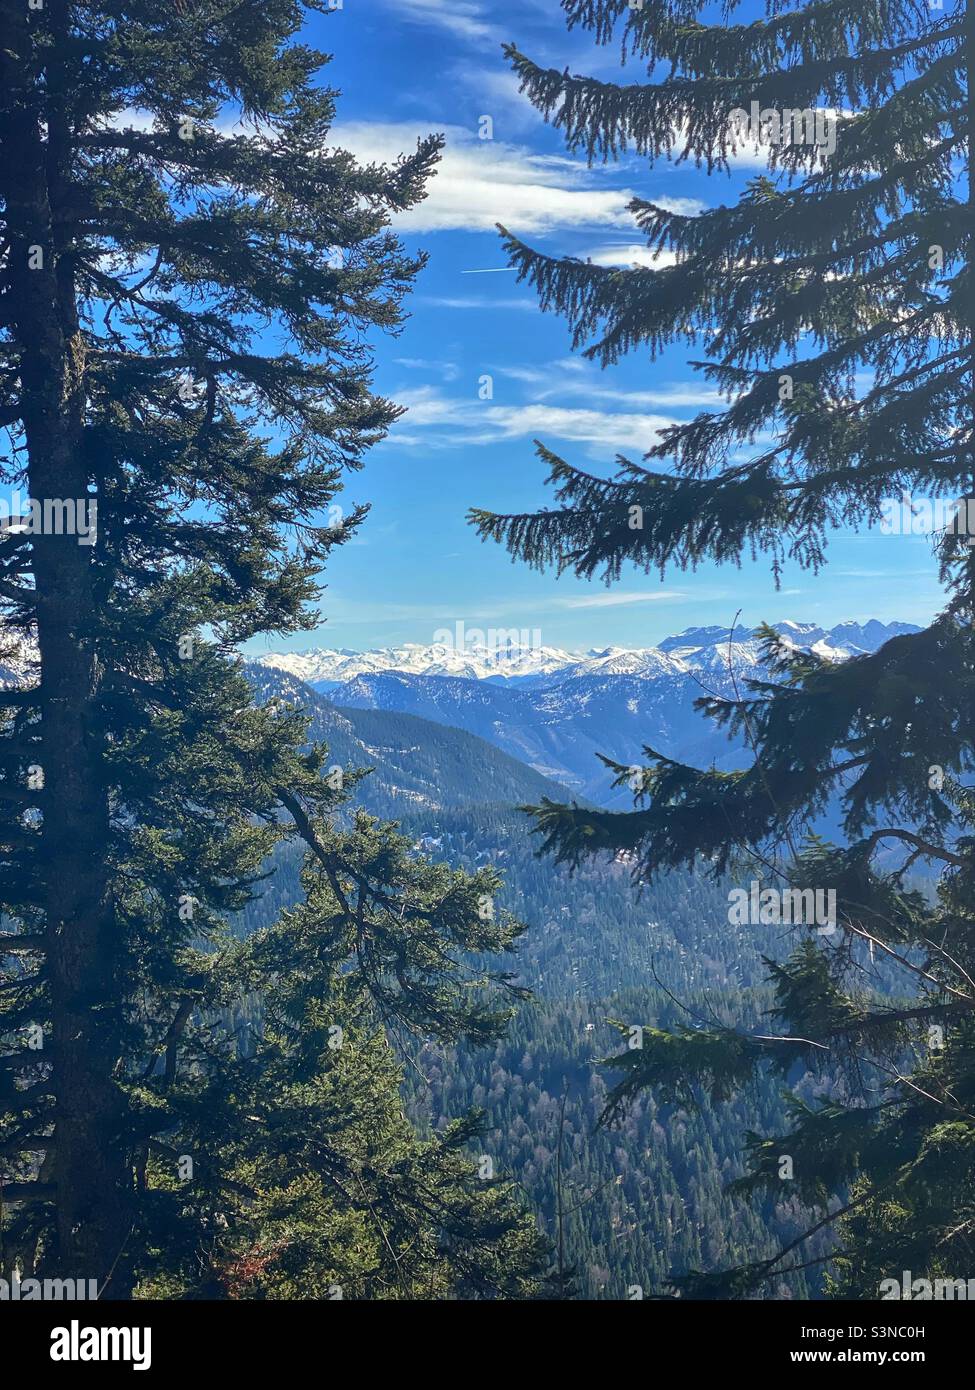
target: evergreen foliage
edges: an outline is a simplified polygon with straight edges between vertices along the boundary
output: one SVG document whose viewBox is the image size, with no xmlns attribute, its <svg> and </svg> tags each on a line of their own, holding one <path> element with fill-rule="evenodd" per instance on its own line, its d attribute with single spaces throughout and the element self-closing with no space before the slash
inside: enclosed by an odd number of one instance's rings
<svg viewBox="0 0 975 1390">
<path fill-rule="evenodd" d="M 513 963 L 519 983 L 532 990 L 501 1038 L 485 1047 L 449 1046 L 394 1033 L 411 1115 L 434 1135 L 474 1109 L 482 1115 L 482 1132 L 467 1145 L 472 1162 L 489 1156 L 498 1176 L 517 1185 L 540 1222 L 553 1250 L 549 1295 L 558 1295 L 558 1190 L 563 1192 L 563 1267 L 568 1297 L 611 1299 L 658 1296 L 673 1275 L 775 1253 L 810 1224 L 794 1180 L 779 1180 L 771 1191 L 735 1191 L 730 1185 L 745 1174 L 740 1135 L 749 1131 L 776 1132 L 787 1123 L 781 1076 L 768 1068 L 746 1077 L 729 1101 L 715 1102 L 698 1090 L 688 1106 L 642 1090 L 620 1113 L 618 1127 L 598 1126 L 611 1097 L 599 1059 L 622 1044 L 611 1020 L 665 1030 L 722 1023 L 761 1032 L 776 1001 L 762 961 L 782 950 L 781 926 L 727 929 L 727 885 L 675 870 L 635 895 L 626 865 L 589 859 L 574 872 L 535 855 L 518 812 L 473 801 L 467 806 L 404 815 L 402 830 L 416 844 L 440 841 L 429 853 L 472 874 L 489 864 L 505 877 L 496 903 L 529 925 Z M 294 845 L 282 844 L 272 857 L 273 870 L 240 917 L 239 930 L 258 933 L 280 913 L 282 901 L 301 902 Z M 788 1076 L 788 1084 L 807 1105 L 846 1099 L 851 1091 L 842 1074 L 822 1078 L 799 1061 Z M 816 1296 L 822 1288 L 818 1270 L 774 1276 L 759 1296 L 779 1298 Z M 237 1015 L 237 1025 L 261 1029 L 262 1005 L 255 995 Z M 491 769 L 471 765 L 470 797 L 492 790 Z M 371 776 L 355 788 L 356 801 L 369 806 L 378 790 Z M 828 1231 L 811 1243 L 815 1256 L 830 1248 Z M 561 1176 L 556 1163 L 558 1129 L 563 1128 Z M 877 984 L 885 992 L 897 982 L 890 970 Z"/>
<path fill-rule="evenodd" d="M 650 81 L 618 85 L 539 66 L 512 46 L 508 57 L 532 103 L 588 158 L 693 159 L 719 175 L 742 142 L 735 110 L 836 111 L 835 153 L 790 131 L 735 202 L 688 217 L 638 198 L 631 208 L 650 250 L 670 252 L 673 264 L 619 270 L 541 254 L 505 233 L 511 264 L 570 325 L 575 346 L 606 367 L 627 353 L 685 341 L 699 353 L 694 363 L 728 403 L 663 431 L 642 461 L 620 459 L 616 475 L 601 478 L 538 446 L 560 505 L 529 515 L 472 514 L 479 531 L 531 565 L 614 581 L 628 562 L 650 571 L 766 554 L 777 577 L 786 559 L 815 570 L 824 563 L 830 528 L 878 522 L 887 498 L 961 498 L 963 519 L 975 503 L 970 72 L 975 54 L 975 12 L 964 2 L 935 9 L 906 0 L 768 5 L 764 20 L 736 24 L 733 5 L 715 17 L 695 3 L 564 0 L 568 20 L 606 43 L 616 35 Z M 649 749 L 635 811 L 622 815 L 545 802 L 535 810 L 546 848 L 571 864 L 600 851 L 630 855 L 643 877 L 694 864 L 720 874 L 736 862 L 766 886 L 836 891 L 836 932 L 810 930 L 789 959 L 770 968 L 776 1000 L 772 1027 L 650 1032 L 642 1050 L 619 1056 L 618 1104 L 647 1087 L 687 1100 L 695 1075 L 715 1097 L 735 1090 L 754 1067 L 842 1069 L 861 1085 L 846 1103 L 796 1107 L 781 1133 L 750 1141 L 754 1181 L 775 1184 L 778 1155 L 790 1158 L 805 1198 L 824 1208 L 809 1237 L 840 1219 L 842 1255 L 834 1266 L 836 1292 L 868 1298 L 904 1268 L 967 1277 L 973 1248 L 975 873 L 971 777 L 975 739 L 975 551 L 962 519 L 935 537 L 945 607 L 928 629 L 841 665 L 795 651 L 767 630 L 771 677 L 699 703 L 703 714 L 746 739 L 749 765 L 731 774 L 679 764 Z M 757 1259 L 683 1280 L 687 1295 L 738 1295 L 764 1286 L 774 1267 Z M 827 846 L 810 833 L 825 806 L 840 808 L 845 843 Z M 877 998 L 876 961 L 897 967 L 908 1006 Z M 918 865 L 937 879 L 931 895 L 908 890 L 904 876 Z M 801 1239 L 790 1249 L 797 1266 L 811 1259 Z"/>
<path fill-rule="evenodd" d="M 503 1185 L 482 1182 L 462 1151 L 470 1121 L 434 1142 L 419 1142 L 404 1119 L 387 1028 L 476 1043 L 496 1036 L 506 1014 L 507 977 L 465 974 L 462 953 L 506 951 L 519 930 L 507 915 L 484 916 L 494 875 L 465 876 L 419 864 L 389 826 L 361 818 L 341 833 L 333 823 L 358 774 L 324 779 L 325 749 L 305 747 L 306 720 L 280 703 L 255 707 L 232 650 L 253 635 L 314 626 L 315 576 L 366 513 L 334 503 L 342 481 L 399 413 L 371 389 L 371 342 L 400 325 L 401 303 L 421 264 L 389 232 L 391 214 L 416 204 L 439 154 L 435 137 L 389 167 L 362 166 L 330 141 L 337 94 L 320 79 L 325 59 L 297 37 L 316 1 L 48 0 L 42 8 L 0 0 L 0 414 L 10 442 L 0 473 L 38 503 L 97 504 L 97 529 L 82 541 L 63 526 L 6 530 L 0 545 L 0 618 L 35 658 L 24 682 L 0 695 L 0 911 L 0 1133 L 2 1274 L 96 1280 L 106 1299 L 134 1295 L 442 1297 L 533 1293 L 541 1265 L 537 1234 Z M 304 903 L 245 944 L 233 939 L 226 920 L 250 903 L 271 850 L 286 839 L 308 848 Z M 245 994 L 262 997 L 262 1027 L 243 1037 L 230 1025 Z"/>
</svg>

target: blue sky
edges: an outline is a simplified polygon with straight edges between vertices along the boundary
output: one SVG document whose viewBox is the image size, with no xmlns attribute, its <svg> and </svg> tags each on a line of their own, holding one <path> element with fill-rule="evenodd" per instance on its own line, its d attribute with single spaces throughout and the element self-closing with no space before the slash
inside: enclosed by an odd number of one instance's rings
<svg viewBox="0 0 975 1390">
<path fill-rule="evenodd" d="M 308 38 L 335 57 L 325 76 L 341 93 L 333 141 L 366 159 L 390 159 L 432 130 L 446 134 L 446 153 L 426 202 L 396 224 L 405 244 L 428 251 L 430 263 L 418 280 L 403 334 L 377 343 L 377 387 L 409 410 L 347 488 L 348 502 L 371 501 L 372 512 L 356 541 L 332 556 L 319 631 L 267 644 L 276 649 L 319 645 L 363 648 L 432 640 L 434 631 L 462 620 L 468 627 L 540 628 L 543 643 L 557 647 L 645 646 L 690 625 L 730 622 L 740 607 L 746 624 L 789 617 L 830 625 L 847 618 L 927 622 L 942 602 L 927 538 L 838 533 L 829 545 L 827 569 L 816 576 L 791 566 L 778 593 L 765 563 L 647 576 L 631 569 L 612 589 L 514 566 L 502 548 L 481 543 L 464 519 L 471 504 L 511 512 L 552 503 L 531 440 L 537 436 L 562 456 L 597 471 L 611 469 L 617 451 L 638 459 L 662 423 L 691 417 L 714 399 L 706 383 L 686 365 L 686 349 L 673 349 L 655 362 L 642 353 L 604 372 L 571 353 L 565 321 L 540 312 L 530 291 L 505 269 L 495 222 L 544 250 L 624 265 L 644 255 L 625 205 L 633 192 L 689 210 L 733 200 L 755 162 L 723 177 L 663 162 L 652 168 L 638 158 L 591 169 L 572 157 L 520 94 L 500 50 L 509 40 L 540 62 L 614 79 L 620 72 L 618 47 L 598 48 L 586 33 L 567 34 L 557 0 L 343 0 L 343 8 L 311 22 Z M 493 400 L 478 399 L 481 378 L 493 379 Z M 484 116 L 493 122 L 493 140 L 478 138 Z"/>
</svg>

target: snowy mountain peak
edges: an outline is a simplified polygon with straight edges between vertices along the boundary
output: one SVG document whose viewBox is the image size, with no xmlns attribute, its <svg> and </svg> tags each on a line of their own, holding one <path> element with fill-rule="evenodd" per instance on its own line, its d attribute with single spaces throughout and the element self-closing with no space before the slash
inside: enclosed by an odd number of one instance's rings
<svg viewBox="0 0 975 1390">
<path fill-rule="evenodd" d="M 731 664 L 743 674 L 760 663 L 760 648 L 753 629 L 739 625 L 732 634 L 727 627 L 715 626 L 691 627 L 648 648 L 602 647 L 580 653 L 547 646 L 508 646 L 498 649 L 476 643 L 460 648 L 451 645 L 410 643 L 367 651 L 321 648 L 291 653 L 273 653 L 257 658 L 257 663 L 286 672 L 320 689 L 332 688 L 364 675 L 398 672 L 409 675 L 442 676 L 538 688 L 582 677 L 630 676 L 651 679 L 695 671 L 713 671 Z M 787 641 L 834 661 L 874 651 L 890 638 L 920 630 L 910 623 L 848 620 L 826 629 L 816 624 L 786 619 L 773 625 Z"/>
<path fill-rule="evenodd" d="M 727 645 L 731 633 L 727 626 L 709 626 L 685 629 L 682 633 L 665 638 L 658 645 L 659 650 L 666 651 L 685 649 L 696 649 L 722 644 Z M 741 625 L 734 629 L 734 641 L 747 641 L 752 635 L 752 630 Z"/>
<path fill-rule="evenodd" d="M 316 686 L 341 684 L 359 675 L 392 671 L 412 674 L 452 676 L 473 679 L 523 680 L 562 670 L 579 659 L 576 655 L 551 647 L 521 647 L 513 645 L 498 649 L 479 644 L 458 648 L 442 644 L 425 645 L 405 643 L 398 646 L 361 652 L 320 648 L 294 653 L 270 654 L 257 659 L 258 663 L 284 671 Z"/>
</svg>

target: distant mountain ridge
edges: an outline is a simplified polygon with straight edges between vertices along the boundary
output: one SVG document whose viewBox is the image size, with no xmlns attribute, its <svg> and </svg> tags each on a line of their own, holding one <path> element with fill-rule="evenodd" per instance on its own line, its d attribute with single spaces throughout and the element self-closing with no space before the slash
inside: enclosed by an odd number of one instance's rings
<svg viewBox="0 0 975 1390">
<path fill-rule="evenodd" d="M 705 692 L 733 695 L 736 682 L 762 674 L 761 649 L 752 629 L 692 628 L 646 650 L 608 648 L 581 656 L 548 648 L 537 649 L 534 673 L 525 650 L 511 657 L 512 676 L 498 678 L 498 661 L 485 668 L 475 653 L 458 653 L 416 645 L 364 653 L 317 652 L 263 657 L 249 668 L 301 680 L 327 696 L 349 718 L 355 709 L 405 714 L 475 735 L 579 796 L 615 809 L 631 809 L 633 796 L 627 787 L 613 789 L 613 775 L 599 759 L 600 753 L 624 765 L 642 765 L 644 745 L 697 766 L 730 769 L 742 765 L 742 749 L 700 715 L 693 704 Z M 877 650 L 889 639 L 920 630 L 909 623 L 843 622 L 830 629 L 790 620 L 774 625 L 789 642 L 830 659 L 843 660 Z M 448 667 L 460 663 L 463 674 L 452 674 Z"/>
<path fill-rule="evenodd" d="M 451 677 L 536 688 L 584 675 L 623 675 L 653 678 L 710 668 L 729 659 L 729 646 L 736 665 L 758 666 L 759 646 L 754 629 L 738 626 L 732 635 L 727 627 L 693 627 L 646 648 L 594 647 L 583 653 L 547 646 L 520 646 L 514 642 L 497 650 L 478 643 L 460 649 L 440 644 L 408 644 L 368 650 L 317 648 L 291 653 L 273 653 L 255 658 L 256 663 L 284 671 L 321 690 L 342 685 L 360 676 L 396 672 L 411 675 Z M 892 637 L 920 630 L 913 624 L 872 620 L 862 624 L 847 620 L 830 628 L 786 619 L 773 625 L 786 640 L 830 659 L 840 660 L 874 651 Z"/>
<path fill-rule="evenodd" d="M 377 766 L 363 798 L 377 814 L 399 815 L 407 808 L 432 810 L 475 802 L 509 804 L 578 797 L 616 809 L 630 809 L 633 798 L 627 787 L 613 789 L 613 775 L 597 756 L 603 754 L 626 766 L 643 765 L 645 745 L 696 766 L 729 769 L 742 765 L 742 750 L 693 709 L 704 692 L 732 695 L 737 682 L 763 674 L 760 645 L 751 628 L 693 627 L 642 650 L 611 647 L 578 654 L 545 647 L 499 653 L 460 652 L 416 645 L 365 652 L 320 650 L 304 653 L 272 654 L 247 662 L 245 669 L 259 697 L 282 696 L 308 707 L 313 717 L 312 738 L 327 742 L 337 763 Z M 840 661 L 872 652 L 893 638 L 921 630 L 913 624 L 847 621 L 830 628 L 787 620 L 774 625 L 788 642 Z M 10 632 L 0 644 L 0 689 L 36 679 L 36 652 Z"/>
<path fill-rule="evenodd" d="M 328 698 L 286 673 L 250 664 L 245 670 L 258 704 L 275 699 L 300 707 L 309 717 L 309 742 L 328 744 L 329 766 L 375 769 L 356 789 L 355 804 L 381 817 L 397 818 L 409 813 L 422 814 L 479 805 L 509 807 L 539 800 L 542 796 L 565 800 L 567 789 L 473 734 L 400 711 L 385 712 L 369 708 L 338 709 Z"/>
</svg>

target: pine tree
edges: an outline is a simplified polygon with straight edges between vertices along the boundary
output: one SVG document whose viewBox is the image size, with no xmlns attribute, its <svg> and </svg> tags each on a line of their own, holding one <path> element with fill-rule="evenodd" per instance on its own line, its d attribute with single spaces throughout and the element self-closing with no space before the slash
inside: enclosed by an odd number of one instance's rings
<svg viewBox="0 0 975 1390">
<path fill-rule="evenodd" d="M 320 3 L 144 0 L 0 2 L 0 416 L 10 438 L 2 478 L 29 498 L 0 540 L 0 598 L 6 645 L 17 651 L 23 677 L 1 693 L 0 1260 L 5 1274 L 96 1280 L 107 1298 L 143 1291 L 262 1296 L 345 1287 L 366 1297 L 529 1290 L 536 1238 L 502 1184 L 479 1182 L 464 1129 L 422 1143 L 405 1125 L 386 1030 L 479 1041 L 497 1034 L 508 980 L 473 974 L 462 959 L 508 948 L 518 928 L 478 910 L 490 886 L 422 865 L 389 828 L 361 823 L 343 840 L 330 827 L 358 774 L 325 767 L 326 750 L 307 747 L 300 711 L 254 704 L 234 653 L 251 636 L 312 627 L 324 559 L 363 521 L 364 506 L 338 507 L 341 482 L 399 413 L 371 388 L 371 337 L 394 330 L 422 257 L 407 255 L 389 229 L 391 215 L 418 202 L 440 149 L 434 136 L 391 167 L 362 166 L 329 141 L 337 94 L 319 80 L 324 61 L 298 34 Z M 236 943 L 226 922 L 258 895 L 269 852 L 283 838 L 301 839 L 315 861 L 305 905 L 253 943 Z"/>
<path fill-rule="evenodd" d="M 748 181 L 737 201 L 688 216 L 636 197 L 630 210 L 660 264 L 621 270 L 541 254 L 501 230 L 513 265 L 570 324 L 575 347 L 606 368 L 628 353 L 685 341 L 726 403 L 663 431 L 641 462 L 622 458 L 614 476 L 598 476 L 538 445 L 559 505 L 530 515 L 472 514 L 479 531 L 531 565 L 614 581 L 628 561 L 648 571 L 767 555 L 777 578 L 786 559 L 818 571 L 833 527 L 874 525 L 900 497 L 961 499 L 935 538 L 945 608 L 925 631 L 895 638 L 875 653 L 835 665 L 763 629 L 768 675 L 698 705 L 747 748 L 747 766 L 730 773 L 684 765 L 648 747 L 634 812 L 620 815 L 546 803 L 534 809 L 546 848 L 570 863 L 595 852 L 627 852 L 643 879 L 685 864 L 720 875 L 737 868 L 766 887 L 836 891 L 836 931 L 806 931 L 788 961 L 768 964 L 778 1001 L 774 1023 L 760 1034 L 689 1021 L 683 1032 L 647 1032 L 643 1046 L 614 1060 L 623 1073 L 611 1111 L 646 1085 L 680 1103 L 732 1094 L 762 1067 L 788 1073 L 797 1062 L 847 1080 L 849 1098 L 810 1108 L 796 1102 L 789 1132 L 750 1139 L 751 1185 L 799 1195 L 821 1211 L 793 1247 L 734 1271 L 699 1271 L 683 1288 L 700 1297 L 760 1290 L 787 1267 L 804 1264 L 813 1230 L 839 1230 L 833 1287 L 847 1296 L 877 1297 L 879 1280 L 903 1271 L 966 1274 L 973 1248 L 975 1171 L 975 846 L 971 782 L 975 725 L 975 549 L 970 542 L 975 506 L 970 72 L 975 53 L 973 7 L 874 0 L 769 7 L 756 23 L 700 20 L 701 7 L 667 0 L 564 0 L 569 22 L 607 43 L 621 31 L 623 53 L 651 78 L 622 86 L 539 66 L 512 46 L 507 54 L 533 105 L 587 158 L 692 159 L 716 177 L 752 138 L 744 116 L 756 109 L 769 169 Z M 825 844 L 811 833 L 824 810 L 839 810 L 844 843 Z M 885 992 L 877 986 L 878 961 L 895 976 Z"/>
<path fill-rule="evenodd" d="M 480 1117 L 473 1112 L 428 1139 L 419 1139 L 405 1118 L 400 1092 L 403 1058 L 419 1038 L 482 1045 L 501 1036 L 510 1012 L 490 1000 L 498 985 L 513 987 L 504 972 L 471 977 L 458 955 L 509 950 L 522 929 L 507 913 L 492 911 L 501 880 L 489 869 L 472 876 L 425 863 L 393 826 L 358 812 L 350 829 L 337 830 L 334 818 L 348 789 L 332 794 L 313 822 L 285 787 L 279 791 L 309 849 L 301 903 L 241 942 L 225 938 L 199 955 L 199 969 L 208 971 L 207 1011 L 186 1015 L 177 1068 L 163 1060 L 131 1094 L 152 1120 L 139 1225 L 142 1256 L 133 1270 L 139 1296 L 263 1298 L 381 1298 L 532 1297 L 543 1288 L 544 1249 L 532 1218 L 512 1201 L 510 1186 L 490 1164 L 483 1174 L 470 1151 L 480 1134 Z"/>
</svg>

